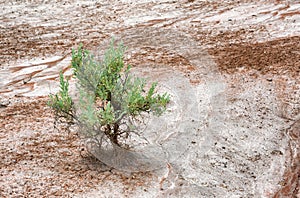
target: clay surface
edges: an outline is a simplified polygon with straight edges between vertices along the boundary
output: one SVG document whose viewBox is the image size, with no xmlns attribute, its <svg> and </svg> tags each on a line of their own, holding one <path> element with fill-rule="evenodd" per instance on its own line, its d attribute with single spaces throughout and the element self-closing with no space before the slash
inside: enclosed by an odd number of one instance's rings
<svg viewBox="0 0 300 198">
<path fill-rule="evenodd" d="M 20 1 L 2 0 L 0 4 L 0 159 L 0 197 L 7 197 L 231 197 L 300 197 L 299 185 L 300 157 L 300 1 L 254 0 L 224 1 L 210 0 L 203 1 L 183 0 L 176 1 L 164 0 L 158 1 L 154 0 L 132 1 L 62 0 L 50 1 L 44 0 Z M 60 129 L 54 128 L 54 114 L 47 105 L 47 95 L 58 90 L 58 77 L 60 70 L 70 77 L 71 50 L 81 43 L 100 58 L 112 37 L 117 41 L 122 41 L 127 47 L 126 62 L 132 65 L 134 73 L 153 81 L 159 81 L 160 91 L 168 91 L 173 99 L 163 117 L 149 119 L 145 134 L 159 150 L 148 150 L 156 159 L 153 163 L 157 167 L 150 171 L 130 171 L 143 170 L 129 163 L 126 167 L 114 162 L 105 165 L 86 151 L 85 142 L 78 138 L 76 127 L 67 132 L 62 125 Z M 75 80 L 70 80 L 72 87 Z"/>
</svg>

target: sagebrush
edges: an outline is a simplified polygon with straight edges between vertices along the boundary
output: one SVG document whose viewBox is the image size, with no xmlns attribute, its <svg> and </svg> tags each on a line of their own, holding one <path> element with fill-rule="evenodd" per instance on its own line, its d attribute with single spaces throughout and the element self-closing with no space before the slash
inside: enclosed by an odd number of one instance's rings
<svg viewBox="0 0 300 198">
<path fill-rule="evenodd" d="M 98 61 L 89 51 L 84 49 L 81 44 L 77 50 L 72 50 L 72 60 L 71 64 L 74 72 L 74 76 L 77 80 L 77 91 L 79 94 L 78 104 L 75 104 L 68 92 L 69 83 L 60 73 L 60 90 L 58 94 L 54 95 L 50 95 L 49 105 L 61 116 L 74 119 L 79 125 L 84 126 L 83 134 L 87 137 L 94 137 L 100 134 L 107 136 L 111 142 L 119 146 L 125 146 L 122 141 L 127 138 L 133 133 L 137 134 L 141 132 L 136 130 L 136 120 L 143 119 L 143 113 L 150 113 L 159 116 L 165 111 L 166 107 L 170 100 L 169 93 L 158 94 L 156 90 L 158 83 L 152 83 L 146 91 L 146 83 L 145 79 L 136 77 L 130 73 L 131 66 L 125 64 L 124 57 L 125 47 L 121 44 L 116 46 L 112 41 L 111 44 L 106 52 L 102 61 Z"/>
</svg>

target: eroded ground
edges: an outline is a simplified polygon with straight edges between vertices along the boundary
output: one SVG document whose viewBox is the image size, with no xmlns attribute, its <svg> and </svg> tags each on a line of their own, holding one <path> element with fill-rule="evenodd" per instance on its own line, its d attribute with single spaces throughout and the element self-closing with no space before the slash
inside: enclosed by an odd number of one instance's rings
<svg viewBox="0 0 300 198">
<path fill-rule="evenodd" d="M 0 197 L 49 197 L 53 196 L 74 197 L 299 197 L 299 169 L 300 57 L 300 1 L 294 1 L 189 1 L 129 1 L 72 1 L 1 1 L 0 12 L 0 122 L 0 149 L 2 161 L 0 163 Z M 123 41 L 128 48 L 126 58 L 136 71 L 149 78 L 162 81 L 162 86 L 170 90 L 174 97 L 173 112 L 171 123 L 163 122 L 167 132 L 175 132 L 173 136 L 164 139 L 169 164 L 154 172 L 130 174 L 106 167 L 86 152 L 83 143 L 78 138 L 74 129 L 70 132 L 55 129 L 53 124 L 54 116 L 46 104 L 46 94 L 57 91 L 57 79 L 59 71 L 63 70 L 66 75 L 70 74 L 70 51 L 81 42 L 97 54 L 101 54 L 112 36 Z M 174 148 L 170 144 L 180 137 L 183 143 Z M 172 154 L 171 148 L 179 151 Z"/>
</svg>

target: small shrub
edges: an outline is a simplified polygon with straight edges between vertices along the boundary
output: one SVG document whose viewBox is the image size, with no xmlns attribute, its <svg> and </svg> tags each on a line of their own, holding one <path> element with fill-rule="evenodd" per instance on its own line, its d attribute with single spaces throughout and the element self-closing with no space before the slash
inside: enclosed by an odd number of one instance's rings
<svg viewBox="0 0 300 198">
<path fill-rule="evenodd" d="M 104 58 L 101 62 L 96 60 L 94 56 L 80 44 L 77 50 L 72 50 L 72 61 L 71 65 L 74 70 L 74 75 L 77 80 L 77 87 L 79 95 L 79 101 L 75 108 L 71 98 L 68 93 L 68 81 L 64 79 L 62 74 L 60 74 L 60 92 L 55 95 L 50 95 L 50 100 L 49 105 L 59 114 L 65 116 L 70 116 L 86 129 L 84 135 L 90 138 L 103 134 L 114 144 L 120 146 L 127 146 L 121 141 L 127 138 L 133 133 L 137 134 L 135 125 L 137 120 L 143 119 L 145 113 L 152 113 L 159 116 L 164 112 L 170 99 L 168 93 L 160 94 L 156 93 L 157 82 L 152 83 L 148 91 L 145 91 L 146 87 L 146 80 L 133 76 L 130 72 L 130 65 L 125 65 L 124 60 L 125 47 L 121 44 L 115 47 L 113 41 L 108 49 L 105 54 Z"/>
</svg>

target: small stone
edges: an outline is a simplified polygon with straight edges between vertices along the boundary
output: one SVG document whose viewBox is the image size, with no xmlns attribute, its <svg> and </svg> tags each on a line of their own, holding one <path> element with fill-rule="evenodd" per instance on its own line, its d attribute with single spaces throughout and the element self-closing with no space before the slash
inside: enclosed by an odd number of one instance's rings
<svg viewBox="0 0 300 198">
<path fill-rule="evenodd" d="M 272 80 L 274 79 L 270 78 L 265 79 L 270 82 L 272 82 Z"/>
</svg>

